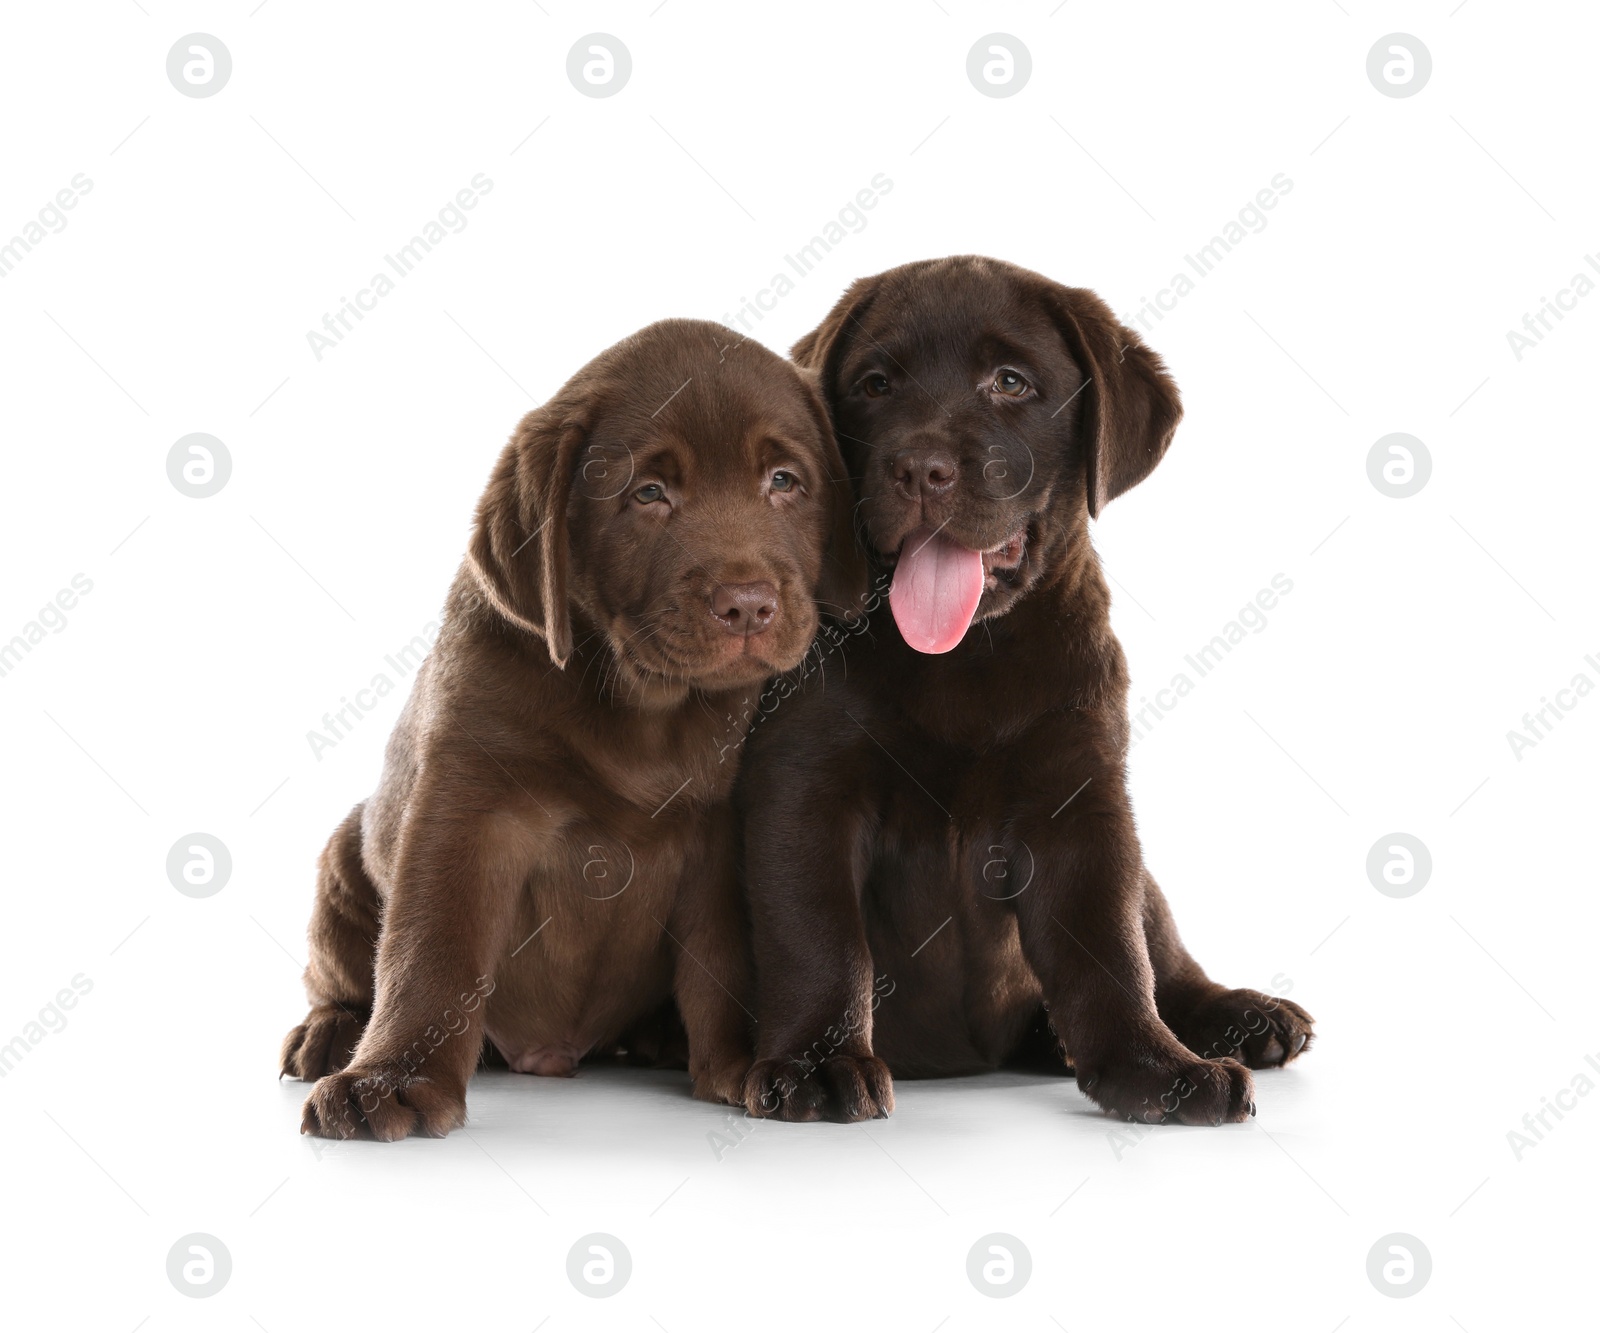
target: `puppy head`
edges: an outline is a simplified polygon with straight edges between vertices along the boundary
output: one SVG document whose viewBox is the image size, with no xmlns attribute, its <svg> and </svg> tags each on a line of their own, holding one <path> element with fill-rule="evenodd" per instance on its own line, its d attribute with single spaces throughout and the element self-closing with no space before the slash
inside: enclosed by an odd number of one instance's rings
<svg viewBox="0 0 1600 1333">
<path fill-rule="evenodd" d="M 485 593 L 501 616 L 542 636 L 553 663 L 563 667 L 574 652 L 574 629 L 609 649 L 620 685 L 732 689 L 798 664 L 818 629 L 818 610 L 848 618 L 866 595 L 866 570 L 850 529 L 851 490 L 819 393 L 804 372 L 720 325 L 678 319 L 655 324 L 618 344 L 584 367 L 550 402 L 526 416 L 501 457 L 479 508 L 469 559 Z"/>
<path fill-rule="evenodd" d="M 854 284 L 824 322 L 792 349 L 794 358 L 818 373 L 861 504 L 868 546 L 878 561 L 896 570 L 890 604 L 906 641 L 923 652 L 945 652 L 957 645 L 973 621 L 1003 614 L 1087 536 L 1087 519 L 1151 472 L 1169 445 L 1182 411 L 1176 389 L 1158 358 L 1091 291 L 1066 287 L 1029 271 L 996 260 L 968 256 L 909 264 Z"/>
</svg>

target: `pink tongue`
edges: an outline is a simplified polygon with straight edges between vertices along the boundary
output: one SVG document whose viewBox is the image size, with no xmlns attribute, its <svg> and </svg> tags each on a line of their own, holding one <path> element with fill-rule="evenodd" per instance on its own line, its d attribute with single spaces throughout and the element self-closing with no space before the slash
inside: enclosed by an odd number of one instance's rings
<svg viewBox="0 0 1600 1333">
<path fill-rule="evenodd" d="M 970 625 L 984 589 L 982 554 L 965 548 L 925 527 L 910 534 L 903 543 L 890 592 L 891 609 L 902 636 L 911 647 L 923 653 L 938 654 L 950 651 L 961 641 Z"/>
</svg>

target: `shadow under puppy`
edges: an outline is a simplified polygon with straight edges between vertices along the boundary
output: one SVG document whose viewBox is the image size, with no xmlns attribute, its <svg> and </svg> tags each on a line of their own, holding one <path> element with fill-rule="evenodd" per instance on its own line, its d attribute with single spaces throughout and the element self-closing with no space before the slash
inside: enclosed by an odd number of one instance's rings
<svg viewBox="0 0 1600 1333">
<path fill-rule="evenodd" d="M 283 1043 L 282 1072 L 317 1082 L 305 1104 L 302 1131 L 327 1137 L 439 1135 L 465 1122 L 465 1090 L 486 1038 L 516 1071 L 564 1075 L 674 997 L 684 1022 L 696 1097 L 738 1103 L 750 1057 L 747 929 L 736 883 L 737 831 L 728 801 L 753 701 L 764 679 L 801 662 L 818 628 L 818 598 L 844 612 L 866 586 L 849 525 L 851 497 L 824 408 L 811 383 L 791 364 L 715 323 L 666 320 L 606 350 L 517 426 L 481 498 L 468 554 L 447 598 L 442 628 L 389 742 L 380 788 L 337 829 L 320 860 L 305 981 L 312 1009 Z"/>
<path fill-rule="evenodd" d="M 825 690 L 806 683 L 756 726 L 748 747 L 741 793 L 759 1000 L 758 1058 L 745 1085 L 749 1112 L 789 1119 L 860 1119 L 892 1110 L 892 1078 L 978 1073 L 1057 1040 L 1082 1089 L 1104 1109 L 1144 1120 L 1215 1124 L 1254 1114 L 1251 1069 L 1283 1064 L 1306 1048 L 1313 1020 L 1295 1003 L 1214 983 L 1183 946 L 1162 893 L 1144 865 L 1126 786 L 1128 669 L 1109 619 L 1110 595 L 1088 532 L 1103 506 L 1150 474 L 1167 450 L 1182 409 L 1162 362 L 1092 294 L 993 259 L 962 257 L 911 264 L 856 283 L 793 356 L 818 373 L 859 498 L 859 518 L 871 559 L 890 590 L 858 636 L 845 635 Z"/>
</svg>

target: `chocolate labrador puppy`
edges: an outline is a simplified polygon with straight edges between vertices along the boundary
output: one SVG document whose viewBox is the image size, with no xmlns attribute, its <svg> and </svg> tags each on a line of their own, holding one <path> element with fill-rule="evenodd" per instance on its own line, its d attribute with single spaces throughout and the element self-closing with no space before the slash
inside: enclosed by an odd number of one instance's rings
<svg viewBox="0 0 1600 1333">
<path fill-rule="evenodd" d="M 836 635 L 837 670 L 812 674 L 752 731 L 741 792 L 759 997 L 758 1058 L 744 1086 L 748 1111 L 788 1119 L 853 1120 L 890 1113 L 894 1076 L 944 1076 L 991 1069 L 1048 1041 L 1101 1108 L 1139 1119 L 1213 1125 L 1254 1114 L 1251 1068 L 1281 1065 L 1306 1048 L 1313 1021 L 1297 1004 L 1214 983 L 1182 946 L 1164 897 L 1144 865 L 1125 783 L 1128 669 L 1109 622 L 1109 593 L 1087 529 L 1104 505 L 1148 475 L 1166 452 L 1182 409 L 1162 362 L 1091 293 L 991 259 L 963 257 L 908 265 L 856 283 L 792 355 L 819 374 L 855 487 L 868 553 L 891 588 L 860 635 Z"/>
<path fill-rule="evenodd" d="M 305 980 L 312 1010 L 284 1041 L 282 1071 L 317 1083 L 305 1104 L 302 1131 L 328 1137 L 438 1135 L 464 1123 L 466 1087 L 486 1038 L 515 1071 L 562 1075 L 675 997 L 687 1034 L 695 1096 L 738 1103 L 750 1058 L 747 941 L 736 876 L 736 828 L 728 801 L 753 697 L 767 676 L 800 663 L 817 630 L 819 598 L 844 611 L 866 586 L 849 522 L 851 496 L 825 410 L 812 384 L 788 362 L 716 324 L 671 320 L 651 326 L 600 355 L 521 422 L 494 469 L 436 641 L 390 741 L 379 791 L 339 826 L 320 861 Z"/>
</svg>

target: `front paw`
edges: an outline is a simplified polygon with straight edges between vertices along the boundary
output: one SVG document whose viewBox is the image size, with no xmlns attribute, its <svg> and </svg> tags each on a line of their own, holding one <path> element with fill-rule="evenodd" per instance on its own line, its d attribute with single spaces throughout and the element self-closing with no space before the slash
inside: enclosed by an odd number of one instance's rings
<svg viewBox="0 0 1600 1333">
<path fill-rule="evenodd" d="M 759 1060 L 745 1078 L 742 1101 L 751 1116 L 792 1121 L 829 1120 L 844 1123 L 887 1117 L 894 1109 L 893 1083 L 887 1065 L 873 1056 L 832 1055 L 819 1065 L 804 1065 L 792 1060 Z"/>
<path fill-rule="evenodd" d="M 367 1016 L 364 1007 L 320 1002 L 313 1006 L 304 1021 L 289 1032 L 282 1045 L 280 1056 L 280 1078 L 286 1075 L 309 1082 L 342 1069 L 348 1064 L 362 1034 Z"/>
<path fill-rule="evenodd" d="M 745 1055 L 715 1066 L 698 1068 L 693 1071 L 693 1097 L 699 1100 L 741 1107 L 745 1105 L 744 1086 L 751 1063 L 749 1056 Z"/>
<path fill-rule="evenodd" d="M 1249 1070 L 1233 1059 L 1203 1060 L 1173 1041 L 1141 1049 L 1131 1042 L 1126 1049 L 1112 1051 L 1100 1059 L 1078 1061 L 1076 1069 L 1079 1088 L 1106 1111 L 1145 1124 L 1174 1123 L 1211 1126 L 1241 1122 L 1255 1114 L 1253 1083 Z"/>
<path fill-rule="evenodd" d="M 363 1064 L 320 1078 L 304 1104 L 301 1133 L 336 1139 L 365 1138 L 392 1141 L 417 1133 L 439 1138 L 466 1122 L 465 1091 L 437 1080 L 408 1073 L 399 1064 Z"/>
<path fill-rule="evenodd" d="M 1314 1036 L 1314 1019 L 1302 1007 L 1288 1000 L 1245 989 L 1220 989 L 1167 1019 L 1175 1034 L 1192 1051 L 1211 1058 L 1233 1057 L 1252 1069 L 1281 1067 L 1308 1049 Z"/>
</svg>

